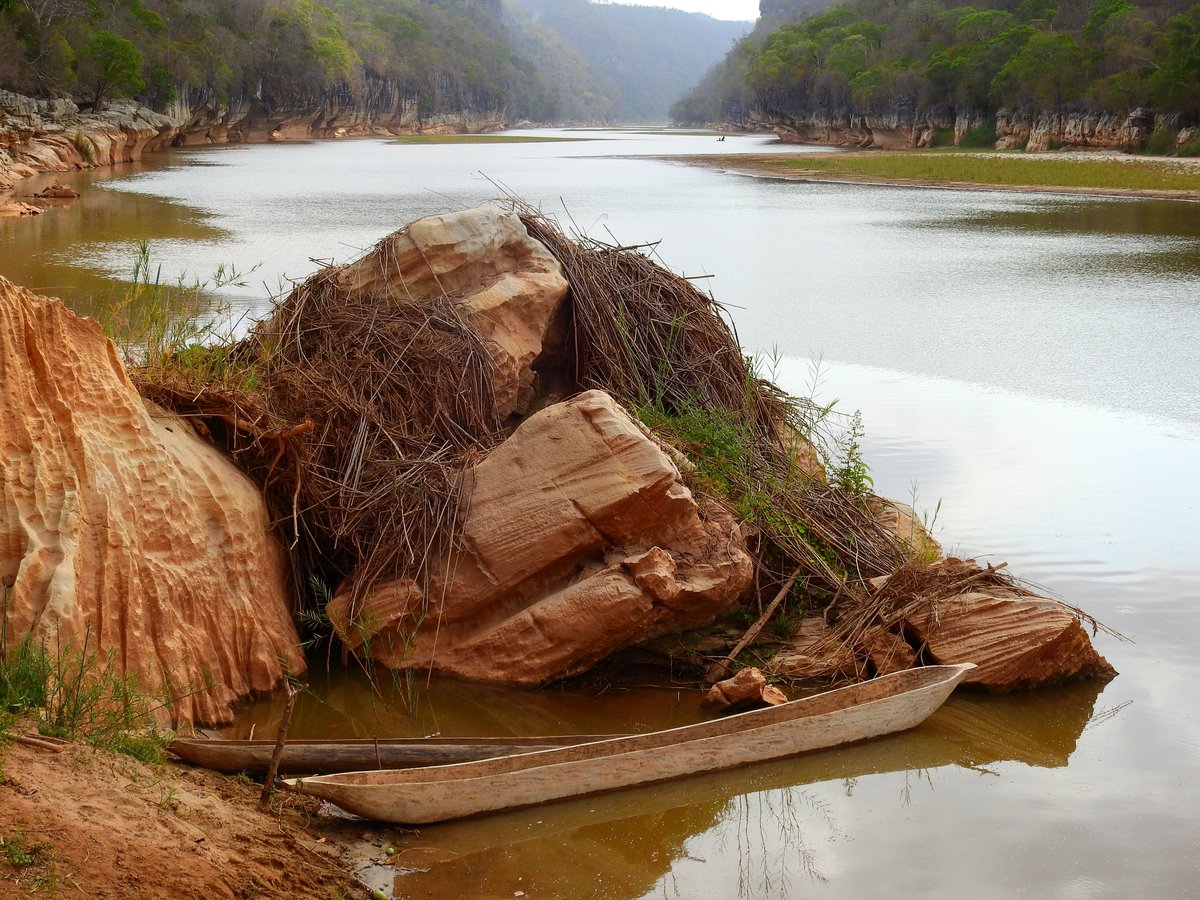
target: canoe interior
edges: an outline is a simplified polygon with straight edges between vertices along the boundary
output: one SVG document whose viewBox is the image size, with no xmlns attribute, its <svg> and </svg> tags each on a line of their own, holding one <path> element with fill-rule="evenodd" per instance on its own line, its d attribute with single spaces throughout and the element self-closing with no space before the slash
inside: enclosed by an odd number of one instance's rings
<svg viewBox="0 0 1200 900">
<path fill-rule="evenodd" d="M 280 760 L 280 772 L 295 774 L 337 773 L 368 769 L 384 769 L 444 765 L 493 758 L 611 739 L 621 735 L 551 735 L 547 736 L 390 739 L 310 740 L 287 741 Z M 168 748 L 185 762 L 229 774 L 243 773 L 265 774 L 276 741 L 253 741 L 224 739 L 202 740 L 181 739 Z"/>
</svg>

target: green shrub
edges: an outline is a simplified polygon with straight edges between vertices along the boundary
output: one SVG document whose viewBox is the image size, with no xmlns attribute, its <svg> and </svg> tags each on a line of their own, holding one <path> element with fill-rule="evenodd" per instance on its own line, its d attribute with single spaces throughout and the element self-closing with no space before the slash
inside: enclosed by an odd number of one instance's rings
<svg viewBox="0 0 1200 900">
<path fill-rule="evenodd" d="M 958 144 L 959 148 L 974 149 L 993 149 L 998 139 L 997 129 L 995 123 L 991 121 L 987 121 L 964 133 Z"/>
<path fill-rule="evenodd" d="M 155 725 L 154 714 L 170 702 L 169 696 L 161 700 L 141 690 L 137 675 L 119 670 L 113 650 L 102 658 L 93 647 L 89 628 L 80 649 L 65 645 L 52 655 L 44 645 L 27 636 L 13 648 L 0 641 L 0 727 L 7 727 L 15 717 L 27 711 L 36 712 L 39 731 L 44 735 L 82 741 L 102 749 L 123 753 L 147 762 L 162 762 L 163 752 L 173 736 Z M 3 609 L 8 610 L 6 590 Z"/>
<path fill-rule="evenodd" d="M 930 147 L 946 147 L 953 146 L 954 142 L 954 128 L 942 128 L 935 131 L 928 145 Z"/>
<path fill-rule="evenodd" d="M 1171 129 L 1159 128 L 1153 131 L 1149 137 L 1143 150 L 1145 154 L 1162 156 L 1170 154 L 1175 148 L 1175 133 Z"/>
</svg>

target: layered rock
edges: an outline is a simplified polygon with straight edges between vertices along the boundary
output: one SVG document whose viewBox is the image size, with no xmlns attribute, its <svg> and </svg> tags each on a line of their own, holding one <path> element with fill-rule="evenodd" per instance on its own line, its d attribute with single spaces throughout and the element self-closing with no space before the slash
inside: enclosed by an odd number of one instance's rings
<svg viewBox="0 0 1200 900">
<path fill-rule="evenodd" d="M 69 99 L 40 100 L 0 90 L 0 194 L 11 190 L 21 180 L 37 174 L 71 171 L 139 160 L 143 153 L 171 146 L 186 146 L 425 133 L 481 133 L 505 128 L 506 116 L 504 109 L 447 109 L 438 113 L 428 113 L 418 97 L 387 79 L 369 78 L 356 96 L 346 91 L 294 99 L 282 104 L 254 94 L 225 99 L 213 90 L 180 86 L 176 98 L 162 114 L 126 101 L 109 101 L 101 111 L 83 111 Z"/>
<path fill-rule="evenodd" d="M 469 473 L 460 548 L 441 563 L 426 591 L 407 578 L 379 586 L 353 614 L 348 593 L 334 598 L 329 615 L 350 644 L 389 666 L 430 668 L 463 677 L 535 684 L 581 672 L 615 650 L 641 639 L 704 623 L 737 601 L 751 585 L 752 565 L 735 522 L 723 507 L 696 499 L 682 481 L 674 461 L 606 394 L 594 390 L 537 412 Z"/>
<path fill-rule="evenodd" d="M 1001 109 L 996 116 L 998 149 L 1024 149 L 1028 151 L 1042 151 L 1062 147 L 1118 149 L 1133 153 L 1141 150 L 1156 125 L 1153 110 L 1138 108 L 1127 113 L 1113 113 L 1090 110 L 1069 112 L 1051 111 L 1011 110 Z"/>
<path fill-rule="evenodd" d="M 456 213 L 424 218 L 386 239 L 371 253 L 339 270 L 334 277 L 339 288 L 351 294 L 363 293 L 384 302 L 404 303 L 444 293 L 458 300 L 474 330 L 486 341 L 494 362 L 493 385 L 500 417 L 527 413 L 535 394 L 536 380 L 533 365 L 557 338 L 557 317 L 569 287 L 557 260 L 544 245 L 530 237 L 516 212 L 495 207 L 484 207 Z"/>
<path fill-rule="evenodd" d="M 186 423 L 141 400 L 114 350 L 95 321 L 80 319 L 55 300 L 36 296 L 0 278 L 0 577 L 14 578 L 7 615 L 9 645 L 28 633 L 49 646 L 83 643 L 125 671 L 137 673 L 142 688 L 184 694 L 173 709 L 175 721 L 217 724 L 230 720 L 237 700 L 276 687 L 287 674 L 305 669 L 291 617 L 286 556 L 270 532 L 268 513 L 257 488 L 212 446 L 200 440 Z"/>
<path fill-rule="evenodd" d="M 70 100 L 37 100 L 5 91 L 0 92 L 0 171 L 0 192 L 9 190 L 20 180 L 40 173 L 68 171 L 140 160 L 145 151 L 170 145 L 182 123 L 131 103 L 114 101 L 99 112 L 83 112 Z"/>
<path fill-rule="evenodd" d="M 778 688 L 769 684 L 760 670 L 754 667 L 748 667 L 741 670 L 734 676 L 714 684 L 701 704 L 711 709 L 735 712 L 762 706 L 776 706 L 787 702 L 787 696 Z"/>
<path fill-rule="evenodd" d="M 752 130 L 772 130 L 782 141 L 878 149 L 911 149 L 932 146 L 941 135 L 951 135 L 956 146 L 967 133 L 988 121 L 976 110 L 940 106 L 927 109 L 897 109 L 881 112 L 849 108 L 786 113 L 781 111 L 750 111 L 738 125 Z M 1023 109 L 1000 109 L 995 116 L 996 148 L 1038 151 L 1061 148 L 1089 148 L 1140 152 L 1152 132 L 1161 128 L 1177 133 L 1179 145 L 1187 143 L 1189 130 L 1180 128 L 1178 115 L 1156 115 L 1152 109 L 1139 108 L 1120 113 L 1085 109 L 1049 110 Z"/>
<path fill-rule="evenodd" d="M 370 75 L 355 94 L 343 89 L 328 94 L 289 98 L 287 102 L 274 102 L 252 94 L 228 98 L 211 89 L 181 86 L 165 114 L 182 125 L 176 143 L 187 146 L 236 142 L 257 143 L 271 141 L 306 140 L 361 136 L 407 134 L 485 133 L 506 128 L 506 111 L 502 108 L 448 107 L 437 113 L 429 112 L 419 96 L 393 80 Z"/>
<path fill-rule="evenodd" d="M 1018 589 L 989 589 L 961 594 L 933 604 L 904 622 L 908 640 L 920 646 L 927 657 L 938 664 L 975 663 L 976 667 L 963 682 L 999 693 L 1048 686 L 1078 679 L 1111 677 L 1116 671 L 1094 648 L 1078 617 L 1062 604 Z"/>
</svg>

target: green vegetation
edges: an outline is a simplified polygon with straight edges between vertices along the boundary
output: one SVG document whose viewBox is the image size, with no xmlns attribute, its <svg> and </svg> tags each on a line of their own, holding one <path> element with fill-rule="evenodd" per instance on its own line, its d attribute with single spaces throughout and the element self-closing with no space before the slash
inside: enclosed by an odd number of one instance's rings
<svg viewBox="0 0 1200 900">
<path fill-rule="evenodd" d="M 0 864 L 12 869 L 18 884 L 27 885 L 35 893 L 45 892 L 50 896 L 58 896 L 59 879 L 56 863 L 50 846 L 44 842 L 32 840 L 26 832 L 20 829 L 0 831 Z"/>
<path fill-rule="evenodd" d="M 111 94 L 130 96 L 143 90 L 146 84 L 139 74 L 143 64 L 142 55 L 129 40 L 104 30 L 97 30 L 79 50 L 77 56 L 77 76 L 82 87 L 87 88 L 94 109 L 99 110 L 105 98 Z"/>
<path fill-rule="evenodd" d="M 162 700 L 143 692 L 136 676 L 122 671 L 115 661 L 115 650 L 101 657 L 93 645 L 91 630 L 86 631 L 78 648 L 65 642 L 54 652 L 28 635 L 10 648 L 7 637 L 11 578 L 0 584 L 0 731 L 10 726 L 20 716 L 33 715 L 42 735 L 83 741 L 100 748 L 124 753 L 147 762 L 161 762 L 172 735 L 156 727 L 153 714 L 168 705 L 172 696 L 168 687 Z"/>
<path fill-rule="evenodd" d="M 664 8 L 652 1 L 636 6 L 596 3 L 589 0 L 516 0 L 517 6 L 528 10 L 530 24 L 524 31 L 535 28 L 549 31 L 576 53 L 593 74 L 594 85 L 574 87 L 603 93 L 611 97 L 614 109 L 603 118 L 631 121 L 661 121 L 666 117 L 669 105 L 697 82 L 707 69 L 725 54 L 733 43 L 750 29 L 749 23 L 727 22 Z"/>
<path fill-rule="evenodd" d="M 126 364 L 138 378 L 166 385 L 174 381 L 205 385 L 217 390 L 248 391 L 256 388 L 262 356 L 231 355 L 232 327 L 229 305 L 215 298 L 213 292 L 229 285 L 242 286 L 247 274 L 221 264 L 209 280 L 190 280 L 184 275 L 172 282 L 163 279 L 161 268 L 152 262 L 147 242 L 137 245 L 131 277 L 124 289 L 99 305 L 96 316 L 106 334 L 118 346 Z"/>
<path fill-rule="evenodd" d="M 1188 0 L 1018 0 L 981 0 L 972 6 L 941 0 L 883 5 L 872 0 L 846 0 L 812 16 L 802 3 L 794 16 L 765 20 L 692 93 L 673 106 L 672 117 L 683 124 L 741 118 L 751 112 L 778 115 L 885 113 L 922 109 L 967 110 L 988 117 L 1002 107 L 1052 110 L 1084 107 L 1121 113 L 1144 105 L 1194 121 L 1200 118 L 1200 5 Z"/>
<path fill-rule="evenodd" d="M 0 704 L 4 711 L 0 724 L 6 727 L 19 715 L 35 715 L 40 734 L 71 740 L 80 740 L 98 748 L 123 753 L 146 762 L 163 762 L 163 752 L 174 736 L 154 725 L 154 713 L 168 704 L 170 698 L 160 700 L 143 691 L 135 674 L 122 672 L 112 651 L 102 657 L 91 645 L 90 631 L 78 649 L 65 644 L 56 653 L 28 638 L 8 650 L 0 664 Z"/>
<path fill-rule="evenodd" d="M 446 112 L 499 113 L 512 120 L 653 120 L 665 117 L 667 106 L 723 54 L 747 26 L 671 11 L 590 5 L 583 1 L 515 4 L 504 0 L 39 0 L 0 0 L 0 87 L 38 96 L 73 96 L 97 106 L 114 97 L 132 97 L 160 109 L 185 96 L 194 105 L 260 101 L 269 108 L 316 104 L 336 93 L 340 107 L 351 101 L 393 109 L 398 101 L 415 105 L 421 118 Z"/>
<path fill-rule="evenodd" d="M 692 489 L 724 500 L 743 523 L 749 523 L 779 545 L 810 559 L 842 578 L 846 577 L 837 550 L 813 524 L 796 498 L 812 490 L 817 484 L 800 466 L 790 466 L 782 470 L 763 465 L 758 433 L 751 422 L 737 412 L 694 404 L 676 413 L 666 411 L 660 402 L 636 406 L 632 411 L 650 429 L 684 453 L 696 469 L 684 476 Z M 859 442 L 863 434 L 860 416 L 855 414 L 840 437 L 814 445 L 830 447 L 824 461 L 831 484 L 845 499 L 862 505 L 872 485 L 867 465 L 860 455 Z M 832 410 L 827 406 L 807 431 L 808 435 L 823 427 Z"/>
<path fill-rule="evenodd" d="M 1191 172 L 1177 171 L 1154 161 L 1115 159 L 1095 160 L 1032 158 L 1016 155 L 992 153 L 978 155 L 941 152 L 891 152 L 848 155 L 835 154 L 776 160 L 761 160 L 750 163 L 764 168 L 838 178 L 901 180 L 932 183 L 958 183 L 1016 187 L 1022 186 L 1102 190 L 1161 191 L 1200 192 L 1200 170 Z"/>
</svg>

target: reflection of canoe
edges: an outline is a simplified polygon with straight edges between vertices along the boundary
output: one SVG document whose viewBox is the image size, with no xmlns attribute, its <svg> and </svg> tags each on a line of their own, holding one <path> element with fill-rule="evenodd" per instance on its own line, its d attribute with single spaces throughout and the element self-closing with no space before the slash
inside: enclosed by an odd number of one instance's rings
<svg viewBox="0 0 1200 900">
<path fill-rule="evenodd" d="M 288 787 L 329 800 L 349 811 L 372 819 L 403 824 L 435 822 L 673 779 L 840 745 L 913 728 L 939 708 L 972 665 L 916 668 L 774 707 L 680 728 L 507 757 L 428 768 L 358 772 L 286 781 Z"/>
<path fill-rule="evenodd" d="M 609 739 L 612 735 L 518 737 L 333 740 L 306 740 L 290 741 L 285 744 L 279 768 L 282 773 L 305 774 L 330 773 L 443 765 L 488 759 L 588 743 Z M 193 765 L 229 774 L 244 772 L 261 775 L 266 772 L 276 741 L 228 740 L 181 740 L 173 741 L 169 748 L 176 756 Z"/>
</svg>

